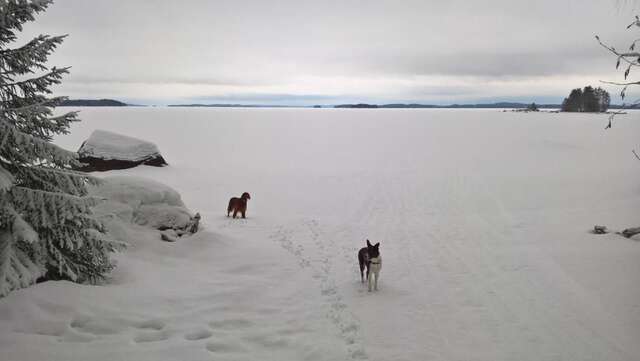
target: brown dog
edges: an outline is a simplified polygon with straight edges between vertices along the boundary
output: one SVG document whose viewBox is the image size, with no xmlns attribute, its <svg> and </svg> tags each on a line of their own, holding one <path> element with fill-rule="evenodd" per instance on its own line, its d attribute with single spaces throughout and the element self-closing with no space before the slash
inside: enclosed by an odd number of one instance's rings
<svg viewBox="0 0 640 361">
<path fill-rule="evenodd" d="M 233 218 L 236 218 L 237 213 L 240 212 L 242 216 L 242 218 L 246 218 L 246 214 L 247 202 L 251 198 L 248 192 L 244 192 L 240 198 L 234 197 L 230 199 L 227 210 L 227 217 L 229 217 L 230 212 L 233 211 Z"/>
</svg>

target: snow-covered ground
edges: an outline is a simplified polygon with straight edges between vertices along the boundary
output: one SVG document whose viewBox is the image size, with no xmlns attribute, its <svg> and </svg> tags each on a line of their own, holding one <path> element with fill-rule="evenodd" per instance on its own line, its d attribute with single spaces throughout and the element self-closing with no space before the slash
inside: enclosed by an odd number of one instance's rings
<svg viewBox="0 0 640 361">
<path fill-rule="evenodd" d="M 639 360 L 640 344 L 640 242 L 612 234 L 599 236 L 587 232 L 597 223 L 615 230 L 640 225 L 640 163 L 630 151 L 640 146 L 640 113 L 617 117 L 612 130 L 604 131 L 606 115 L 499 112 L 494 110 L 85 108 L 71 134 L 57 139 L 57 144 L 74 150 L 97 128 L 151 141 L 159 146 L 170 166 L 162 168 L 144 167 L 104 174 L 145 176 L 179 190 L 187 207 L 202 214 L 205 231 L 175 243 L 160 242 L 158 234 L 138 226 L 130 229 L 131 246 L 117 257 L 119 264 L 109 285 L 93 287 L 61 282 L 45 282 L 0 299 L 0 360 L 32 360 L 414 360 Z M 356 254 L 367 238 L 380 244 L 384 260 L 378 292 L 368 293 L 360 282 Z M 225 218 L 227 200 L 246 191 L 251 193 L 246 220 Z"/>
</svg>

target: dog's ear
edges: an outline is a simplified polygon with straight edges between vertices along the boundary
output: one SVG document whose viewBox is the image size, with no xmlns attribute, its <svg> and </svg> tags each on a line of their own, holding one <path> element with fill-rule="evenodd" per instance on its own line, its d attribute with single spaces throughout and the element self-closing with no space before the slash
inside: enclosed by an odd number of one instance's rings
<svg viewBox="0 0 640 361">
<path fill-rule="evenodd" d="M 372 246 L 369 240 L 367 238 L 366 242 L 368 247 L 372 247 Z"/>
<path fill-rule="evenodd" d="M 373 246 L 376 248 L 378 248 L 380 244 L 380 242 L 377 243 Z"/>
</svg>

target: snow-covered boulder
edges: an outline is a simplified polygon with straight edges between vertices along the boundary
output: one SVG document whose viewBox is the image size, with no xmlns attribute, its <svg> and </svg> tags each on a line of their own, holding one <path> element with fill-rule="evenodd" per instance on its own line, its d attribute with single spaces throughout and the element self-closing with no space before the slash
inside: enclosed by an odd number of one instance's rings
<svg viewBox="0 0 640 361">
<path fill-rule="evenodd" d="M 103 130 L 95 130 L 91 135 L 81 146 L 78 152 L 80 162 L 84 163 L 80 170 L 89 172 L 94 171 L 102 171 L 131 168 L 141 164 L 153 166 L 166 166 L 166 162 L 160 153 L 158 147 L 153 143 L 127 136 Z"/>
<path fill-rule="evenodd" d="M 133 223 L 162 230 L 167 229 L 187 229 L 193 217 L 184 205 L 178 192 L 163 184 L 152 180 L 137 177 L 113 176 L 104 178 L 102 184 L 90 188 L 90 195 L 104 199 L 99 205 L 94 208 L 94 213 L 104 221 L 108 223 L 110 219 L 126 223 Z"/>
</svg>

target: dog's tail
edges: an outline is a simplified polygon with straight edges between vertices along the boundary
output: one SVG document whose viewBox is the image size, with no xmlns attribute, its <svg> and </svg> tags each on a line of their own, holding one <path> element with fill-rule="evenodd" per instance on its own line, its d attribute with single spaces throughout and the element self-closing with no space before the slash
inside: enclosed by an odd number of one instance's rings
<svg viewBox="0 0 640 361">
<path fill-rule="evenodd" d="M 227 210 L 227 214 L 231 212 L 233 208 L 233 199 L 230 199 L 229 203 L 228 204 Z"/>
</svg>

